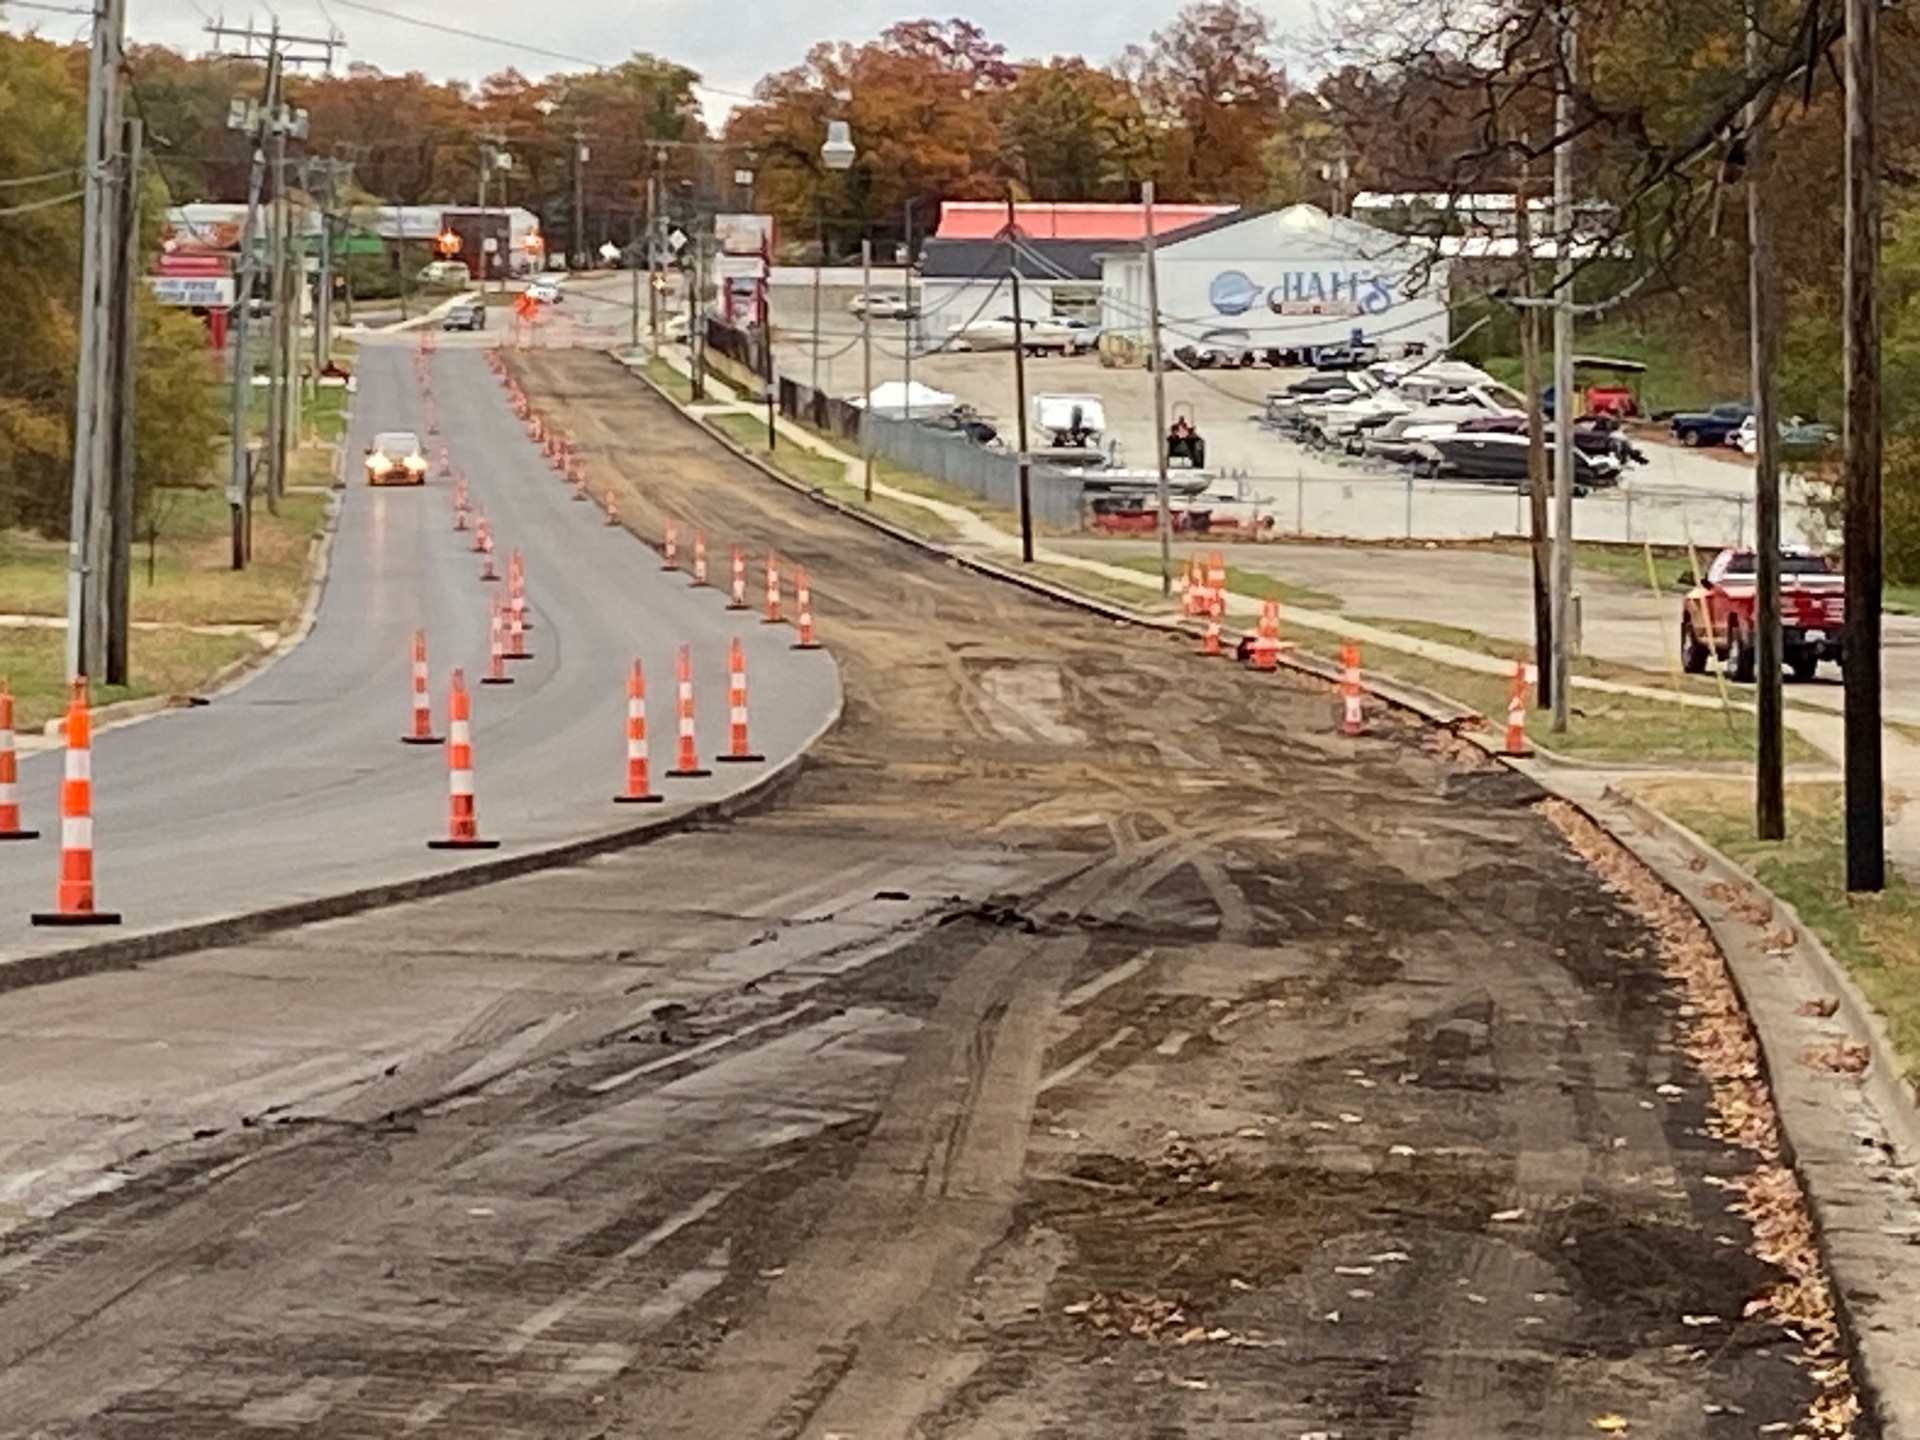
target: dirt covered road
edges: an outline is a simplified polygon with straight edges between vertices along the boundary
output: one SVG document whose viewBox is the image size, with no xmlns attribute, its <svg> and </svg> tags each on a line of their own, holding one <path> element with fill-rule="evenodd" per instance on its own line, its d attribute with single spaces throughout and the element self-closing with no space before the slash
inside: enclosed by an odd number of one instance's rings
<svg viewBox="0 0 1920 1440">
<path fill-rule="evenodd" d="M 363 1035 L 366 1072 L 267 1111 L 258 1081 L 221 1122 L 122 1171 L 120 1188 L 15 1230 L 0 1261 L 0 1434 L 103 1437 L 248 1435 L 1012 1440 L 1021 1437 L 1683 1437 L 1842 1433 L 1847 1380 L 1822 1321 L 1821 1282 L 1724 981 L 1685 919 L 1588 862 L 1605 844 L 1445 738 L 1384 718 L 1359 742 L 1336 737 L 1327 693 L 1188 656 L 1179 642 L 1088 618 L 917 554 L 786 492 L 724 452 L 600 356 L 551 351 L 519 361 L 637 531 L 700 527 L 720 573 L 735 542 L 803 563 L 848 695 L 847 717 L 776 810 L 595 864 L 183 962 L 205 976 L 340 977 L 488 1001 L 399 1059 Z M 0 996 L 0 1026 L 58 1022 L 81 989 Z"/>
</svg>

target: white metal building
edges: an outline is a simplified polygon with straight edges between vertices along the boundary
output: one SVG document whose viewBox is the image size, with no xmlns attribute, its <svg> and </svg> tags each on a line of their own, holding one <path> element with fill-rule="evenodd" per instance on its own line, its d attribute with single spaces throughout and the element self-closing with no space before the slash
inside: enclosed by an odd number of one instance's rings
<svg viewBox="0 0 1920 1440">
<path fill-rule="evenodd" d="M 1363 339 L 1390 351 L 1414 345 L 1430 353 L 1445 347 L 1449 338 L 1446 264 L 1427 245 L 1305 204 L 1274 211 L 1240 211 L 1173 231 L 1160 239 L 1157 260 L 1164 349 L 1172 351 L 1222 334 L 1258 350 L 1299 350 Z M 1102 256 L 1101 319 L 1110 348 L 1144 354 L 1148 338 L 1146 268 L 1140 246 L 1114 246 Z"/>
</svg>

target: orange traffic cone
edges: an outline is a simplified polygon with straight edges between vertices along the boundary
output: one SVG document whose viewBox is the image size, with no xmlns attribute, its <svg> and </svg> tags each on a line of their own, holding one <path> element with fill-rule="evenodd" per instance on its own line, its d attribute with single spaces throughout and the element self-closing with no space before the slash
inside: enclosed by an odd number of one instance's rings
<svg viewBox="0 0 1920 1440">
<path fill-rule="evenodd" d="M 526 603 L 524 558 L 520 549 L 516 547 L 509 552 L 507 614 L 518 617 L 521 629 L 525 632 L 531 632 L 535 627 Z"/>
<path fill-rule="evenodd" d="M 0 678 L 0 841 L 18 841 L 38 838 L 40 832 L 22 828 L 17 787 L 17 761 L 14 722 L 14 700 L 5 678 Z"/>
<path fill-rule="evenodd" d="M 462 477 L 456 484 L 454 495 L 454 522 L 453 529 L 457 532 L 464 532 L 468 530 L 468 490 L 466 478 Z"/>
<path fill-rule="evenodd" d="M 713 772 L 700 766 L 697 748 L 690 646 L 683 645 L 679 648 L 676 665 L 678 744 L 676 766 L 667 773 L 673 778 L 703 778 Z"/>
<path fill-rule="evenodd" d="M 762 623 L 777 624 L 782 622 L 781 606 L 782 594 L 778 557 L 774 551 L 768 550 L 766 564 L 765 607 Z"/>
<path fill-rule="evenodd" d="M 620 523 L 615 494 L 609 487 L 605 493 L 605 516 L 604 525 L 610 528 L 618 527 Z"/>
<path fill-rule="evenodd" d="M 479 838 L 477 830 L 470 719 L 470 697 L 465 687 L 463 671 L 456 669 L 451 672 L 449 707 L 449 824 L 446 838 L 428 841 L 428 848 L 456 850 L 497 848 L 500 842 Z"/>
<path fill-rule="evenodd" d="M 483 506 L 476 503 L 473 507 L 474 520 L 473 531 L 474 538 L 470 546 L 471 552 L 477 554 L 484 553 L 486 542 L 485 538 L 490 530 L 490 523 L 485 516 Z"/>
<path fill-rule="evenodd" d="M 1249 661 L 1252 669 L 1263 671 L 1276 670 L 1281 646 L 1279 638 L 1280 628 L 1279 602 L 1267 599 L 1263 604 L 1255 635 L 1249 651 Z"/>
<path fill-rule="evenodd" d="M 1341 688 L 1342 706 L 1341 735 L 1349 737 L 1359 737 L 1365 730 L 1362 695 L 1360 653 L 1357 644 L 1349 641 L 1343 646 Z"/>
<path fill-rule="evenodd" d="M 56 911 L 33 913 L 30 921 L 37 926 L 78 926 L 119 924 L 120 914 L 95 909 L 91 802 L 90 715 L 87 681 L 82 677 L 73 680 L 66 722 L 66 762 L 62 787 L 61 868 Z"/>
<path fill-rule="evenodd" d="M 693 540 L 693 554 L 692 585 L 696 587 L 706 587 L 708 583 L 708 562 L 706 541 L 703 530 L 695 530 Z"/>
<path fill-rule="evenodd" d="M 1209 608 L 1207 614 L 1199 653 L 1203 656 L 1216 657 L 1222 655 L 1221 632 L 1218 616 Z"/>
<path fill-rule="evenodd" d="M 716 758 L 723 763 L 764 762 L 765 756 L 751 750 L 748 734 L 748 704 L 745 659 L 740 641 L 736 637 L 731 643 L 729 653 L 729 749 Z"/>
<path fill-rule="evenodd" d="M 526 649 L 525 632 L 526 628 L 524 610 L 518 607 L 510 600 L 505 612 L 507 644 L 505 659 L 513 662 L 534 658 L 531 652 Z"/>
<path fill-rule="evenodd" d="M 814 629 L 814 617 L 811 602 L 810 585 L 804 569 L 795 567 L 795 588 L 798 636 L 791 648 L 804 650 L 820 648 Z"/>
<path fill-rule="evenodd" d="M 748 609 L 746 594 L 746 560 L 744 548 L 735 546 L 732 553 L 731 588 L 727 610 L 742 611 Z"/>
<path fill-rule="evenodd" d="M 669 571 L 678 569 L 678 522 L 670 518 L 666 523 L 663 546 L 663 569 Z"/>
<path fill-rule="evenodd" d="M 444 738 L 433 733 L 430 702 L 426 637 L 424 630 L 416 630 L 413 637 L 411 662 L 412 704 L 412 730 L 401 737 L 402 743 L 417 745 L 438 745 L 444 743 Z"/>
<path fill-rule="evenodd" d="M 482 569 L 480 577 L 483 583 L 492 583 L 499 579 L 494 562 L 494 547 L 490 525 L 483 533 L 483 542 L 481 547 L 483 559 Z"/>
<path fill-rule="evenodd" d="M 514 678 L 507 671 L 505 664 L 505 622 L 501 604 L 496 596 L 490 605 L 489 638 L 489 658 L 488 669 L 480 683 L 487 685 L 505 685 L 514 683 Z"/>
<path fill-rule="evenodd" d="M 648 750 L 645 711 L 645 686 L 641 663 L 636 659 L 632 665 L 628 685 L 628 698 L 626 732 L 626 790 L 614 797 L 615 803 L 658 803 L 664 798 L 650 789 Z"/>
<path fill-rule="evenodd" d="M 1508 757 L 1523 758 L 1531 756 L 1534 752 L 1526 737 L 1527 695 L 1527 668 L 1523 662 L 1515 662 L 1511 684 L 1503 753 Z"/>
</svg>

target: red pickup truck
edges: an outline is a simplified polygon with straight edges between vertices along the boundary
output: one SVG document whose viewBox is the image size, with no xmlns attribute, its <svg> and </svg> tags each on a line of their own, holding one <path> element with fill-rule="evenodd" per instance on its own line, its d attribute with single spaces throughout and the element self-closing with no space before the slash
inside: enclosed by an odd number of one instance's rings
<svg viewBox="0 0 1920 1440">
<path fill-rule="evenodd" d="M 1705 673 L 1711 656 L 1724 660 L 1734 680 L 1751 684 L 1756 674 L 1757 554 L 1748 547 L 1723 549 L 1684 599 L 1681 618 L 1681 649 L 1686 672 Z M 1813 680 L 1821 660 L 1843 663 L 1844 578 L 1826 557 L 1807 550 L 1783 549 L 1781 561 L 1781 599 L 1783 660 L 1796 680 Z"/>
</svg>

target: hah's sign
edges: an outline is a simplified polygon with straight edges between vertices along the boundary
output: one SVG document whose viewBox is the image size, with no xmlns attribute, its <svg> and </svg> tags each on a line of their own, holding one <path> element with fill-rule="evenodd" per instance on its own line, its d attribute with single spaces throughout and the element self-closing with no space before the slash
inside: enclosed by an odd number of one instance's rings
<svg viewBox="0 0 1920 1440">
<path fill-rule="evenodd" d="M 1215 277 L 1209 288 L 1209 300 L 1218 314 L 1235 317 L 1245 315 L 1259 307 L 1278 315 L 1299 315 L 1356 317 L 1380 315 L 1395 305 L 1394 283 L 1389 277 L 1355 271 L 1285 271 L 1274 286 L 1263 285 L 1241 271 L 1225 271 Z"/>
</svg>

